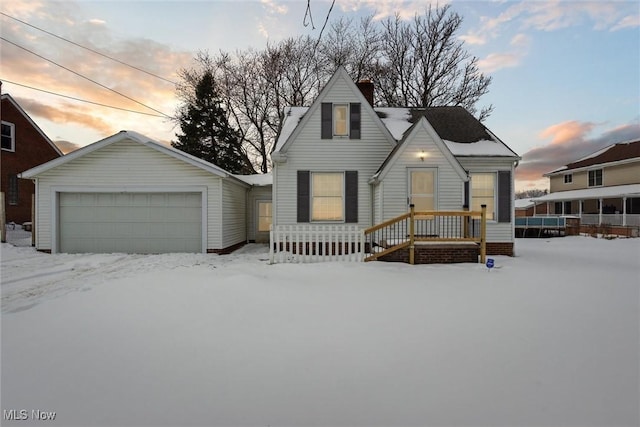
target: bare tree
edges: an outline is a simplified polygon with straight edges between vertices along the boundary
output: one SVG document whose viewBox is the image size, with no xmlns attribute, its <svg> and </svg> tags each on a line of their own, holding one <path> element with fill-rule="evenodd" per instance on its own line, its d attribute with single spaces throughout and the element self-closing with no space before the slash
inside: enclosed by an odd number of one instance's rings
<svg viewBox="0 0 640 427">
<path fill-rule="evenodd" d="M 476 58 L 469 55 L 463 48 L 463 43 L 455 36 L 463 20 L 447 6 L 440 8 L 428 6 L 424 15 L 416 15 L 411 22 L 402 21 L 399 16 L 377 25 L 372 15 L 357 22 L 349 19 L 340 19 L 332 23 L 322 38 L 316 39 L 306 36 L 291 38 L 267 46 L 262 50 L 251 49 L 232 53 L 220 52 L 214 56 L 202 51 L 195 58 L 196 67 L 182 70 L 178 93 L 182 100 L 190 101 L 191 90 L 205 72 L 209 72 L 214 76 L 228 121 L 239 133 L 245 153 L 257 170 L 264 173 L 270 170 L 270 155 L 281 130 L 285 107 L 310 105 L 337 68 L 343 66 L 355 81 L 369 78 L 376 84 L 375 102 L 379 105 L 400 107 L 463 106 L 482 121 L 491 113 L 492 106 L 484 107 L 477 113 L 476 105 L 481 96 L 487 93 L 491 79 L 479 72 Z"/>
<path fill-rule="evenodd" d="M 480 72 L 477 65 L 478 59 L 469 55 L 462 43 L 456 36 L 462 22 L 462 17 L 447 6 L 441 7 L 428 6 L 424 15 L 416 15 L 412 22 L 403 22 L 398 15 L 383 22 L 382 49 L 383 59 L 378 76 L 385 103 L 390 106 L 412 106 L 419 107 L 442 106 L 463 106 L 482 121 L 492 112 L 493 106 L 484 107 L 477 113 L 476 104 L 480 97 L 488 92 L 491 79 Z"/>
</svg>

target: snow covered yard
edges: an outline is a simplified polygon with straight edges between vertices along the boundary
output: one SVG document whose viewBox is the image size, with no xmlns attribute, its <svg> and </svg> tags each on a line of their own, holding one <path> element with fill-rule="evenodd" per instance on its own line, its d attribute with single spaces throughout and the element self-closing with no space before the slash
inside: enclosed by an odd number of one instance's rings
<svg viewBox="0 0 640 427">
<path fill-rule="evenodd" d="M 497 269 L 490 271 L 478 264 L 412 266 L 379 262 L 356 264 L 267 265 L 267 247 L 250 245 L 231 255 L 46 255 L 29 248 L 2 244 L 2 425 L 43 425 L 32 411 L 55 412 L 55 419 L 45 425 L 197 425 L 396 426 L 635 426 L 639 425 L 640 239 L 603 240 L 584 237 L 517 240 L 518 258 L 495 257 Z M 11 409 L 18 419 L 25 410 L 27 421 L 7 421 Z"/>
</svg>

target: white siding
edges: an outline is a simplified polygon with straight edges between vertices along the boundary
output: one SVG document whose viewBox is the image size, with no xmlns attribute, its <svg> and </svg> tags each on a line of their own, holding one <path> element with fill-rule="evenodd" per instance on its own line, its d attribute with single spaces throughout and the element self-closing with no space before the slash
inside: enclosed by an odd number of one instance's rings
<svg viewBox="0 0 640 427">
<path fill-rule="evenodd" d="M 206 249 L 221 249 L 223 240 L 222 232 L 221 179 L 208 172 L 134 142 L 122 141 L 112 144 L 50 170 L 38 176 L 38 197 L 37 216 L 38 226 L 36 247 L 41 250 L 52 250 L 52 221 L 54 217 L 52 198 L 54 188 L 67 188 L 76 190 L 80 187 L 91 188 L 98 192 L 101 188 L 117 189 L 121 191 L 137 191 L 166 189 L 167 190 L 192 188 L 206 186 L 207 240 Z"/>
<path fill-rule="evenodd" d="M 418 128 L 416 133 L 409 140 L 405 141 L 406 147 L 401 147 L 393 164 L 386 166 L 389 168 L 383 179 L 384 184 L 382 192 L 383 197 L 381 222 L 406 213 L 409 209 L 407 201 L 409 194 L 408 171 L 423 168 L 427 168 L 437 171 L 436 184 L 436 210 L 461 210 L 464 202 L 464 187 L 463 180 L 429 134 L 422 128 Z M 425 154 L 424 161 L 420 160 L 418 154 L 424 150 Z"/>
<path fill-rule="evenodd" d="M 233 182 L 225 179 L 222 184 L 222 205 L 223 209 L 222 216 L 224 220 L 222 226 L 222 244 L 219 248 L 227 248 L 247 240 L 246 227 L 246 217 L 247 191 L 244 187 Z"/>
<path fill-rule="evenodd" d="M 306 113 L 311 115 L 295 141 L 290 145 L 286 154 L 288 159 L 286 163 L 275 164 L 277 171 L 274 175 L 274 184 L 277 200 L 274 200 L 274 218 L 278 224 L 295 224 L 297 220 L 297 170 L 342 172 L 348 170 L 358 170 L 358 225 L 365 227 L 372 225 L 371 211 L 372 201 L 369 181 L 392 149 L 392 145 L 376 124 L 377 118 L 369 105 L 361 104 L 361 139 L 336 138 L 332 139 L 321 139 L 321 108 L 311 109 Z M 316 102 L 347 103 L 357 100 L 353 92 L 358 90 L 352 83 L 338 79 L 325 97 Z"/>
<path fill-rule="evenodd" d="M 494 172 L 501 171 L 511 171 L 512 180 L 511 191 L 512 209 L 511 218 L 511 222 L 507 223 L 499 223 L 495 221 L 487 221 L 487 242 L 514 242 L 514 207 L 515 193 L 513 180 L 514 176 L 513 160 L 496 158 L 487 158 L 459 157 L 458 159 L 464 168 L 470 173 Z"/>
</svg>

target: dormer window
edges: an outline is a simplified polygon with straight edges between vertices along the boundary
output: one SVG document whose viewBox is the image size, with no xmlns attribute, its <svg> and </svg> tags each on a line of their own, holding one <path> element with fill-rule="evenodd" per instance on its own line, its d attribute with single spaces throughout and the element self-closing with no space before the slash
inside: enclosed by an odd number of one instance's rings
<svg viewBox="0 0 640 427">
<path fill-rule="evenodd" d="M 2 121 L 1 124 L 1 149 L 8 151 L 15 151 L 15 127 L 13 123 Z"/>
<path fill-rule="evenodd" d="M 360 139 L 361 106 L 360 103 L 322 103 L 321 108 L 321 139 L 332 139 L 336 138 L 341 139 Z"/>
<path fill-rule="evenodd" d="M 349 136 L 348 121 L 348 105 L 344 104 L 333 104 L 333 136 Z"/>
</svg>

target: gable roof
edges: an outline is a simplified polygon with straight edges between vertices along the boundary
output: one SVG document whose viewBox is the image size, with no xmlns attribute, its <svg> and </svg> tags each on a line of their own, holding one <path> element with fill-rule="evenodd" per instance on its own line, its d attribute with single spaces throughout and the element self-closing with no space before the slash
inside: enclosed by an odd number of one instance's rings
<svg viewBox="0 0 640 427">
<path fill-rule="evenodd" d="M 403 152 L 420 129 L 425 130 L 431 137 L 435 144 L 463 181 L 467 181 L 468 177 L 467 173 L 436 132 L 424 115 L 418 119 L 404 134 L 403 138 L 394 148 L 384 161 L 373 177 L 373 181 L 382 180 L 387 172 L 395 162 L 399 155 Z"/>
<path fill-rule="evenodd" d="M 236 177 L 230 173 L 219 167 L 206 161 L 172 147 L 166 146 L 143 135 L 136 132 L 123 130 L 109 137 L 103 139 L 74 151 L 64 156 L 55 159 L 21 173 L 19 178 L 31 178 L 83 156 L 115 143 L 127 140 L 136 143 L 140 144 L 202 169 L 215 175 L 224 178 L 230 178 L 244 185 L 249 185 L 248 183 Z"/>
<path fill-rule="evenodd" d="M 347 72 L 344 67 L 340 66 L 333 75 L 317 96 L 310 107 L 287 107 L 284 114 L 286 115 L 281 132 L 274 148 L 273 153 L 286 153 L 288 147 L 291 143 L 305 126 L 309 119 L 319 107 L 326 96 L 330 92 L 337 81 L 342 80 L 349 84 L 356 101 L 361 103 L 361 114 L 365 114 L 366 110 L 372 112 L 372 107 Z M 394 139 L 377 115 L 372 113 L 374 121 L 379 127 L 381 131 L 387 138 L 392 147 L 394 144 Z"/>
<path fill-rule="evenodd" d="M 549 176 L 561 173 L 566 173 L 567 171 L 579 169 L 597 165 L 602 165 L 617 162 L 640 160 L 640 139 L 623 142 L 615 143 L 577 160 L 553 171 L 547 173 L 542 176 Z"/>
<path fill-rule="evenodd" d="M 15 100 L 12 96 L 7 93 L 0 95 L 1 101 L 8 101 L 18 111 L 43 138 L 60 156 L 64 155 L 62 152 L 50 139 L 31 118 L 19 104 Z"/>
</svg>

